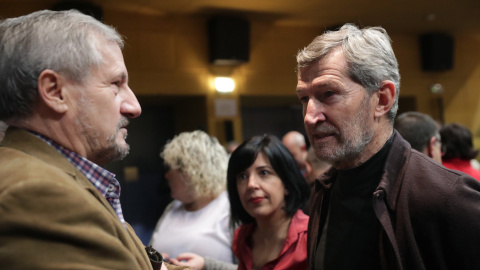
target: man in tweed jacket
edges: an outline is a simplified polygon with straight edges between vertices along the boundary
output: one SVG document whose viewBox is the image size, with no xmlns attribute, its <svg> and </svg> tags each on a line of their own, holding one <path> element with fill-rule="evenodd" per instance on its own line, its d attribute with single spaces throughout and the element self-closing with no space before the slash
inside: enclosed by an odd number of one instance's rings
<svg viewBox="0 0 480 270">
<path fill-rule="evenodd" d="M 126 157 L 130 148 L 126 142 L 128 119 L 140 116 L 141 108 L 134 94 L 128 85 L 128 75 L 122 55 L 123 40 L 115 30 L 89 16 L 73 11 L 54 12 L 45 10 L 16 18 L 7 19 L 0 22 L 0 119 L 10 125 L 0 146 L 0 264 L 3 269 L 152 269 L 152 265 L 144 247 L 130 226 L 124 221 L 119 199 L 120 187 L 113 174 L 102 168 L 106 163 Z M 166 268 L 161 262 L 155 266 Z"/>
</svg>

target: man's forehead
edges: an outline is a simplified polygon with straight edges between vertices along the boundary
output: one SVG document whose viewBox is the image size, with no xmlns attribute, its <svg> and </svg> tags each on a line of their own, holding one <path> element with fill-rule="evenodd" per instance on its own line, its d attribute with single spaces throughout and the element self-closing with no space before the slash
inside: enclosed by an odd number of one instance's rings
<svg viewBox="0 0 480 270">
<path fill-rule="evenodd" d="M 311 81 L 316 78 L 328 73 L 333 70 L 335 70 L 344 74 L 346 73 L 347 69 L 347 64 L 346 60 L 342 51 L 337 49 L 328 54 L 324 57 L 311 63 L 307 66 L 300 68 L 298 72 L 298 80 L 307 81 Z"/>
</svg>

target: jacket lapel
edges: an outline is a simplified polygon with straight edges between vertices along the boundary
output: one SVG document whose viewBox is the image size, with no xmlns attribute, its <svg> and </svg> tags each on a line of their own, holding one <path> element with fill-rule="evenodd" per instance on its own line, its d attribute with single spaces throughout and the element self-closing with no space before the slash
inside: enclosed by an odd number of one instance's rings
<svg viewBox="0 0 480 270">
<path fill-rule="evenodd" d="M 9 127 L 6 132 L 4 139 L 0 144 L 0 146 L 4 146 L 16 149 L 34 157 L 52 166 L 59 168 L 67 174 L 71 176 L 74 181 L 85 189 L 91 194 L 107 209 L 109 213 L 117 218 L 119 223 L 121 223 L 116 213 L 110 204 L 85 176 L 79 171 L 60 153 L 56 149 L 49 145 L 41 139 L 29 132 L 15 127 Z"/>
</svg>

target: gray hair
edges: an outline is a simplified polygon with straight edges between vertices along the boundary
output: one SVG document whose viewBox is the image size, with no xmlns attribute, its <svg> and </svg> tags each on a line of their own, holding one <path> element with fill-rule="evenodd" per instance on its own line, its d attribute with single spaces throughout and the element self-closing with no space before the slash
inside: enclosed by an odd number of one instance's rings
<svg viewBox="0 0 480 270">
<path fill-rule="evenodd" d="M 61 74 L 79 84 L 83 83 L 89 78 L 92 68 L 102 65 L 102 57 L 98 49 L 99 38 L 103 38 L 109 42 L 114 42 L 123 49 L 123 39 L 115 29 L 100 22 L 92 17 L 81 13 L 75 10 L 65 11 L 55 11 L 43 10 L 24 16 L 4 20 L 0 22 L 0 120 L 8 120 L 14 118 L 28 117 L 32 112 L 32 106 L 38 95 L 38 77 L 44 70 L 49 69 Z"/>
<path fill-rule="evenodd" d="M 217 197 L 220 193 L 226 189 L 226 183 L 228 160 L 228 155 L 226 151 L 216 138 L 210 136 L 202 131 L 198 130 L 191 132 L 183 132 L 176 136 L 170 141 L 165 146 L 161 156 L 169 167 L 173 169 L 178 169 L 188 177 L 190 181 L 187 185 L 190 190 L 197 196 L 208 196 Z"/>
<path fill-rule="evenodd" d="M 440 128 L 439 124 L 428 115 L 419 112 L 415 112 L 406 112 L 399 115 L 395 120 L 394 128 L 395 128 L 405 140 L 409 142 L 412 148 L 418 151 L 422 152 L 428 145 L 431 138 L 435 136 L 440 137 L 439 130 L 440 132 Z"/>
<path fill-rule="evenodd" d="M 297 71 L 323 58 L 331 52 L 338 48 L 341 49 L 346 59 L 349 77 L 363 86 L 367 90 L 370 95 L 382 86 L 382 81 L 387 80 L 392 81 L 396 89 L 396 95 L 394 103 L 387 115 L 392 124 L 398 109 L 398 100 L 400 85 L 400 76 L 398 67 L 398 63 L 391 46 L 391 40 L 384 28 L 380 27 L 369 27 L 361 29 L 352 24 L 345 24 L 337 31 L 328 31 L 317 37 L 306 47 L 297 54 Z"/>
</svg>

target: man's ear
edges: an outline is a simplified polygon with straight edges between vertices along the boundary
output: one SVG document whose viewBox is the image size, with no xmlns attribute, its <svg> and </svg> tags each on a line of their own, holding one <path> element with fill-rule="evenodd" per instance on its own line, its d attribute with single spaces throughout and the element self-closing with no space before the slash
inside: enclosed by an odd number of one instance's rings
<svg viewBox="0 0 480 270">
<path fill-rule="evenodd" d="M 426 153 L 430 158 L 434 158 L 434 152 L 435 146 L 437 139 L 437 138 L 433 136 L 433 137 L 430 138 L 428 142 L 427 149 L 426 147 L 427 153 Z"/>
<path fill-rule="evenodd" d="M 379 117 L 386 114 L 392 107 L 394 103 L 396 96 L 396 91 L 395 86 L 393 82 L 386 80 L 388 81 L 383 81 L 381 87 L 375 94 L 379 95 L 378 96 L 378 103 L 376 104 L 375 111 L 375 117 Z"/>
<path fill-rule="evenodd" d="M 68 108 L 65 98 L 65 87 L 64 89 L 65 82 L 65 78 L 58 73 L 52 70 L 47 69 L 41 72 L 38 79 L 38 89 L 39 97 L 44 104 L 49 108 L 58 113 L 65 113 Z"/>
</svg>

